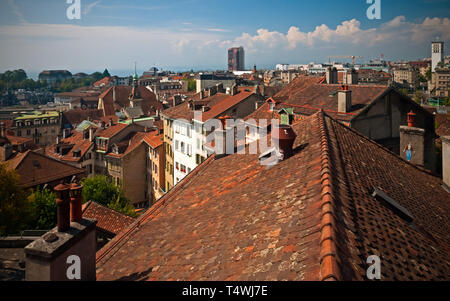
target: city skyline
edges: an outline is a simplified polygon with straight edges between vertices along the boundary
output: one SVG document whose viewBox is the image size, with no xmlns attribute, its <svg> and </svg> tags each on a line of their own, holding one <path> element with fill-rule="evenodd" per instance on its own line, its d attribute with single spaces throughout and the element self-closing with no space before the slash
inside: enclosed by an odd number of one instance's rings
<svg viewBox="0 0 450 301">
<path fill-rule="evenodd" d="M 227 48 L 243 46 L 246 54 L 246 69 L 251 69 L 255 63 L 260 68 L 269 68 L 278 63 L 294 63 L 325 62 L 330 55 L 355 55 L 364 57 L 360 62 L 379 57 L 382 53 L 387 60 L 414 60 L 430 56 L 430 42 L 438 38 L 448 44 L 450 36 L 449 2 L 440 0 L 406 1 L 394 3 L 382 2 L 381 20 L 369 20 L 365 14 L 369 5 L 364 1 L 349 1 L 337 3 L 328 0 L 320 4 L 285 1 L 279 3 L 247 1 L 243 3 L 230 0 L 226 5 L 216 1 L 189 0 L 172 2 L 167 4 L 157 1 L 82 1 L 81 20 L 69 20 L 66 15 L 67 1 L 41 1 L 37 3 L 25 0 L 9 0 L 1 3 L 0 26 L 1 53 L 0 72 L 23 67 L 30 75 L 46 69 L 67 69 L 75 72 L 101 71 L 105 68 L 119 75 L 126 70 L 134 70 L 134 62 L 138 61 L 138 71 L 142 72 L 153 66 L 174 71 L 227 69 Z"/>
</svg>

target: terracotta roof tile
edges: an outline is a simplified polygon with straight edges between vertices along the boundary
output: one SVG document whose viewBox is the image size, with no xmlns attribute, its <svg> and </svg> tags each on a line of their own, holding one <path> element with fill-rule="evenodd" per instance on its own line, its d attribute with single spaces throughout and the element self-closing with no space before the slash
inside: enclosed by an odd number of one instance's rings
<svg viewBox="0 0 450 301">
<path fill-rule="evenodd" d="M 114 115 L 116 111 L 120 110 L 122 108 L 130 106 L 130 102 L 129 98 L 132 91 L 132 87 L 126 86 L 113 86 L 108 89 L 100 95 L 99 99 L 103 99 L 104 109 L 104 115 Z M 138 86 L 138 90 L 141 96 L 142 100 L 141 107 L 145 115 L 155 114 L 156 110 L 160 110 L 163 108 L 162 103 L 156 100 L 156 95 L 147 88 L 142 86 Z M 115 102 L 114 99 L 114 90 L 115 92 Z"/>
<path fill-rule="evenodd" d="M 436 114 L 435 117 L 436 129 L 436 133 L 439 137 L 446 136 L 450 136 L 450 113 L 446 114 Z"/>
<path fill-rule="evenodd" d="M 83 132 L 79 132 L 75 130 L 73 130 L 71 135 L 65 139 L 61 139 L 60 143 L 63 145 L 71 146 L 70 151 L 66 154 L 62 156 L 55 152 L 55 144 L 49 146 L 45 148 L 46 155 L 61 161 L 73 162 L 77 162 L 81 161 L 83 157 L 89 149 L 93 146 L 93 142 L 88 139 L 84 139 Z M 74 151 L 80 151 L 80 156 L 74 156 Z"/>
<path fill-rule="evenodd" d="M 236 105 L 249 97 L 255 93 L 251 92 L 241 92 L 237 94 L 232 96 L 231 95 L 226 98 L 223 99 L 217 103 L 212 105 L 207 105 L 211 108 L 210 109 L 202 114 L 202 120 L 200 121 L 206 121 L 213 118 L 217 117 L 230 108 Z"/>
<path fill-rule="evenodd" d="M 172 119 L 182 119 L 190 121 L 194 118 L 194 114 L 193 110 L 188 107 L 188 102 L 184 102 L 176 106 L 169 108 L 163 111 L 162 114 Z M 222 101 L 226 99 L 231 96 L 224 93 L 219 93 L 201 100 L 194 100 L 194 103 L 198 104 L 200 103 L 206 105 L 210 107 L 214 106 Z"/>
<path fill-rule="evenodd" d="M 318 113 L 295 124 L 293 128 L 297 135 L 294 145 L 294 155 L 269 169 L 259 164 L 257 155 L 230 155 L 217 160 L 212 156 L 170 191 L 133 225 L 114 239 L 97 254 L 97 279 L 102 280 L 122 279 L 147 271 L 141 278 L 155 280 L 179 279 L 187 280 L 366 280 L 367 256 L 380 255 L 382 262 L 382 280 L 449 280 L 450 268 L 448 259 L 450 239 L 449 233 L 450 195 L 442 188 L 440 179 L 414 166 L 380 146 L 322 113 Z M 382 202 L 371 195 L 373 187 L 378 187 L 410 212 L 415 217 L 412 225 Z"/>
<path fill-rule="evenodd" d="M 7 161 L 8 167 L 15 170 L 19 175 L 21 184 L 25 187 L 31 187 L 55 181 L 74 176 L 80 176 L 86 174 L 84 169 L 77 168 L 70 165 L 32 151 L 27 151 L 27 152 L 18 154 L 14 159 Z"/>
<path fill-rule="evenodd" d="M 111 126 L 102 130 L 97 136 L 99 137 L 108 138 L 114 137 L 116 135 L 128 126 L 127 124 L 118 123 Z"/>
<path fill-rule="evenodd" d="M 95 202 L 89 201 L 83 205 L 83 217 L 87 218 L 96 219 L 97 223 L 96 227 L 103 231 L 111 234 L 116 235 L 125 229 L 135 221 L 135 219 L 102 205 Z"/>
<path fill-rule="evenodd" d="M 162 145 L 163 143 L 163 136 L 162 134 L 158 135 L 159 134 L 155 131 L 150 133 L 149 133 L 144 137 L 144 141 L 154 149 L 155 149 Z"/>
</svg>

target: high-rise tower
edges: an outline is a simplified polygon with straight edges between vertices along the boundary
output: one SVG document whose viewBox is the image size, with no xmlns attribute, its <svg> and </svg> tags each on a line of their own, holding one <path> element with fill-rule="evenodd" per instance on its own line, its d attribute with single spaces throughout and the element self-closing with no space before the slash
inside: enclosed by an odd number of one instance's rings
<svg viewBox="0 0 450 301">
<path fill-rule="evenodd" d="M 435 72 L 435 69 L 438 63 L 444 60 L 444 42 L 440 42 L 436 41 L 437 42 L 432 42 L 431 48 L 432 52 L 432 72 Z"/>
<path fill-rule="evenodd" d="M 231 71 L 244 71 L 245 69 L 245 59 L 244 48 L 242 47 L 237 47 L 233 48 L 228 49 L 228 70 Z"/>
</svg>

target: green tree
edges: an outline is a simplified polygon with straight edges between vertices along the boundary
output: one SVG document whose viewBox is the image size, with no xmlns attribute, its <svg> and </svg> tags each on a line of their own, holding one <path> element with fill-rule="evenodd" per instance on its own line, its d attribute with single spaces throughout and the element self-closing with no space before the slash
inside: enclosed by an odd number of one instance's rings
<svg viewBox="0 0 450 301">
<path fill-rule="evenodd" d="M 424 76 L 425 75 L 419 74 L 418 78 L 420 82 L 427 82 L 427 78 Z"/>
<path fill-rule="evenodd" d="M 410 96 L 407 94 L 409 94 L 407 89 L 403 88 L 402 88 L 398 90 L 400 93 L 406 96 Z"/>
<path fill-rule="evenodd" d="M 134 208 L 125 197 L 122 189 L 116 186 L 109 181 L 107 177 L 100 175 L 98 175 L 93 177 L 85 179 L 82 184 L 83 184 L 83 188 L 82 195 L 85 202 L 89 201 L 93 201 L 100 204 L 108 207 L 114 210 L 118 211 L 127 215 L 134 216 Z"/>
<path fill-rule="evenodd" d="M 51 229 L 56 226 L 57 222 L 57 215 L 56 194 L 46 189 L 42 190 L 37 190 L 32 193 L 29 197 L 33 210 L 33 219 L 29 226 L 33 229 L 42 230 L 46 230 Z"/>
<path fill-rule="evenodd" d="M 19 175 L 14 170 L 7 168 L 6 164 L 0 164 L 0 236 L 1 236 L 13 233 L 17 233 L 25 229 L 30 220 L 32 207 L 31 209 L 30 203 L 27 197 L 27 193 L 21 186 L 19 180 Z"/>
<path fill-rule="evenodd" d="M 423 103 L 422 102 L 423 94 L 421 91 L 415 91 L 414 94 L 414 101 L 419 104 Z"/>
<path fill-rule="evenodd" d="M 135 209 L 129 202 L 124 199 L 123 199 L 120 197 L 117 198 L 117 199 L 109 203 L 108 206 L 109 208 L 122 213 L 129 216 L 134 217 L 136 217 L 137 216 L 135 210 Z"/>
<path fill-rule="evenodd" d="M 92 74 L 91 73 L 90 77 L 94 82 L 99 80 L 103 78 L 104 78 L 103 73 L 97 72 L 96 72 Z"/>
<path fill-rule="evenodd" d="M 189 79 L 188 82 L 188 91 L 196 91 L 196 80 L 194 79 Z"/>
<path fill-rule="evenodd" d="M 108 70 L 106 68 L 103 73 L 103 76 L 106 77 L 110 77 L 111 76 Z"/>
</svg>

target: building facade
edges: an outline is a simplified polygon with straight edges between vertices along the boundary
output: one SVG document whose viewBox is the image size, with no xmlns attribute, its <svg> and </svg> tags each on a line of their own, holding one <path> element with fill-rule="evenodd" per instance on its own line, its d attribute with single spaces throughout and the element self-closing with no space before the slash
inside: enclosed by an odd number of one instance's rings
<svg viewBox="0 0 450 301">
<path fill-rule="evenodd" d="M 54 143 L 61 130 L 62 116 L 60 112 L 52 111 L 42 112 L 40 110 L 17 115 L 13 120 L 13 125 L 10 129 L 19 137 L 31 138 L 35 144 L 39 146 L 46 146 Z"/>
<path fill-rule="evenodd" d="M 404 68 L 399 68 L 395 70 L 394 71 L 394 82 L 398 83 L 398 84 L 402 85 L 402 87 L 409 89 L 414 89 L 418 86 L 419 82 L 419 70 L 413 67 L 402 67 Z"/>
<path fill-rule="evenodd" d="M 432 77 L 431 84 L 429 88 L 430 92 L 430 95 L 441 98 L 448 97 L 449 97 L 450 81 L 450 68 L 449 66 L 445 66 L 443 67 L 437 66 L 435 70 L 436 71 L 432 73 Z"/>
</svg>

